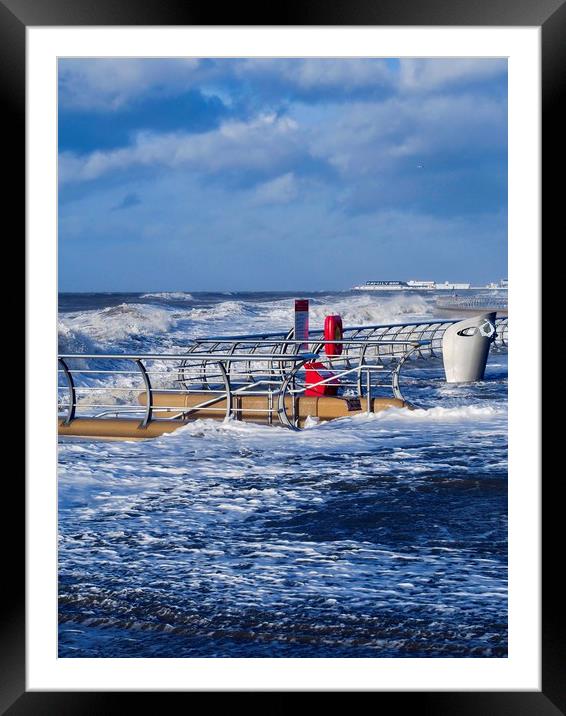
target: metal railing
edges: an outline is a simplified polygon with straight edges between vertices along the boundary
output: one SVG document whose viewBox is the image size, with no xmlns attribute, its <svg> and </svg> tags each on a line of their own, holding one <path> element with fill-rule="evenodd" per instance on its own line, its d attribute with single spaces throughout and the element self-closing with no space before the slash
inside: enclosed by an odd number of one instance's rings
<svg viewBox="0 0 566 716">
<path fill-rule="evenodd" d="M 381 364 L 386 364 L 394 359 L 402 357 L 404 352 L 403 345 L 420 340 L 422 344 L 412 357 L 423 359 L 433 357 L 438 358 L 442 356 L 442 339 L 447 328 L 462 319 L 458 318 L 352 327 L 344 328 L 343 339 L 349 339 L 352 344 L 345 344 L 343 355 L 359 361 L 369 352 L 374 360 Z M 193 339 L 187 353 L 193 355 L 202 352 L 234 352 L 242 349 L 253 355 L 272 349 L 278 353 L 292 354 L 298 352 L 305 341 L 294 341 L 292 331 L 198 338 Z M 492 349 L 506 349 L 508 345 L 508 316 L 496 318 L 496 334 Z M 324 334 L 322 330 L 311 330 L 309 336 L 309 349 L 318 352 L 324 344 Z"/>
<path fill-rule="evenodd" d="M 187 420 L 209 414 L 214 417 L 240 418 L 244 410 L 239 399 L 245 395 L 263 398 L 260 407 L 246 407 L 244 411 L 270 423 L 276 419 L 280 424 L 298 430 L 297 398 L 338 382 L 333 388 L 339 397 L 355 397 L 366 401 L 367 410 L 371 411 L 371 399 L 385 389 L 401 401 L 400 373 L 405 362 L 428 345 L 426 340 L 392 340 L 374 339 L 363 337 L 329 341 L 318 339 L 314 344 L 309 340 L 309 351 L 301 350 L 305 343 L 291 338 L 251 340 L 247 338 L 229 339 L 229 350 L 221 350 L 225 339 L 199 340 L 189 354 L 63 354 L 58 357 L 60 378 L 58 408 L 64 425 L 68 425 L 79 417 L 99 418 L 124 417 L 139 419 L 141 429 L 156 421 Z M 341 355 L 326 355 L 324 348 L 329 343 L 342 347 Z M 381 362 L 379 351 L 389 346 L 391 350 L 389 363 Z M 193 397 L 191 404 L 179 405 L 172 396 Z M 321 366 L 332 373 L 328 378 L 320 374 Z M 212 340 L 215 350 L 203 350 L 204 344 L 211 345 Z"/>
<path fill-rule="evenodd" d="M 142 428 L 155 420 L 187 420 L 195 415 L 224 413 L 224 417 L 241 417 L 242 411 L 238 401 L 241 396 L 263 396 L 267 406 L 245 411 L 261 413 L 270 424 L 275 416 L 281 424 L 296 428 L 295 397 L 339 379 L 338 395 L 365 398 L 369 409 L 370 397 L 386 386 L 396 398 L 403 399 L 400 386 L 401 369 L 407 360 L 441 357 L 443 332 L 460 319 L 450 319 L 344 328 L 342 340 L 325 341 L 322 330 L 310 331 L 308 342 L 293 339 L 293 331 L 199 338 L 193 340 L 184 354 L 68 354 L 59 356 L 59 411 L 66 426 L 79 415 L 100 418 L 113 417 L 139 417 Z M 190 406 L 155 404 L 154 394 L 162 390 L 168 395 L 198 395 L 199 399 Z M 496 338 L 492 347 L 506 350 L 508 345 L 508 318 L 496 318 Z M 332 371 L 334 377 L 313 383 L 309 365 L 313 361 L 321 362 L 325 369 Z M 325 355 L 328 343 L 341 346 L 339 354 Z M 139 404 L 140 389 L 144 397 L 144 405 Z M 289 401 L 293 407 L 288 414 Z"/>
</svg>

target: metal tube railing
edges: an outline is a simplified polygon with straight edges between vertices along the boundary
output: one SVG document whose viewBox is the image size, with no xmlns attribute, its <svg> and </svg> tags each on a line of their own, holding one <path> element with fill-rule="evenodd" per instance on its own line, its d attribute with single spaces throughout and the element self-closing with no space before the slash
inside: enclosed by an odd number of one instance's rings
<svg viewBox="0 0 566 716">
<path fill-rule="evenodd" d="M 455 319 L 439 319 L 389 324 L 347 327 L 343 332 L 343 339 L 351 341 L 357 339 L 366 346 L 373 338 L 379 344 L 377 351 L 377 360 L 382 363 L 402 355 L 403 351 L 397 347 L 402 339 L 411 342 L 417 340 L 425 340 L 427 345 L 418 351 L 418 358 L 442 357 L 442 339 L 446 329 L 461 319 Z M 261 333 L 235 336 L 231 335 L 197 338 L 192 341 L 188 351 L 190 355 L 206 350 L 225 352 L 230 345 L 248 346 L 254 352 L 271 345 L 277 345 L 281 352 L 294 348 L 305 342 L 301 340 L 294 341 L 291 331 Z M 496 318 L 496 336 L 493 347 L 506 350 L 508 343 L 508 316 Z M 309 345 L 316 346 L 324 343 L 324 334 L 322 330 L 310 330 Z M 347 356 L 357 354 L 365 348 L 346 345 L 344 352 Z M 339 341 L 332 340 L 325 342 L 334 343 Z"/>
<path fill-rule="evenodd" d="M 360 398 L 365 394 L 370 407 L 374 377 L 377 371 L 391 376 L 390 388 L 395 396 L 402 398 L 399 383 L 400 367 L 414 351 L 422 349 L 427 341 L 344 339 L 329 341 L 316 339 L 316 351 L 285 353 L 288 349 L 295 350 L 305 342 L 292 339 L 287 335 L 282 341 L 267 341 L 264 346 L 269 352 L 259 352 L 256 343 L 252 344 L 248 353 L 242 350 L 250 341 L 238 340 L 238 349 L 233 345 L 226 351 L 198 351 L 181 356 L 177 354 L 60 354 L 59 371 L 66 383 L 58 389 L 67 391 L 67 400 L 59 406 L 65 413 L 64 424 L 69 425 L 77 416 L 77 408 L 95 410 L 93 417 L 103 418 L 109 415 L 140 416 L 140 429 L 153 422 L 181 417 L 184 421 L 193 414 L 208 411 L 218 414 L 217 404 L 225 401 L 224 418 L 235 417 L 244 410 L 236 403 L 243 395 L 266 397 L 266 408 L 246 407 L 245 412 L 264 414 L 270 424 L 276 410 L 281 424 L 297 428 L 296 398 L 307 391 L 326 386 L 338 380 L 342 390 L 356 387 Z M 164 394 L 185 395 L 202 395 L 204 381 L 208 396 L 190 405 L 155 404 L 154 395 L 164 388 L 158 386 L 159 381 L 168 383 Z M 401 357 L 391 368 L 367 360 L 367 350 L 380 346 L 394 346 Z M 313 368 L 307 364 L 320 360 L 333 371 L 333 376 L 307 384 L 306 376 Z M 140 405 L 104 402 L 106 394 L 114 400 L 126 400 L 128 391 L 138 394 L 141 386 L 145 401 Z M 327 343 L 342 344 L 345 356 L 326 356 L 322 350 Z M 95 363 L 133 361 L 137 370 L 125 370 L 121 367 L 97 367 Z M 142 385 L 115 385 L 111 379 L 137 375 L 141 378 Z M 363 349 L 363 359 L 352 365 L 354 348 Z M 291 397 L 293 417 L 287 415 L 286 397 Z M 164 363 L 166 368 L 158 371 L 151 363 Z M 78 384 L 78 380 L 96 380 L 97 384 Z M 346 380 L 351 375 L 356 375 L 357 381 Z M 215 345 L 221 346 L 224 341 L 215 341 Z M 80 359 L 80 366 L 71 365 Z M 207 372 L 207 367 L 212 367 L 213 373 Z M 173 412 L 173 416 L 163 416 L 168 412 Z M 367 379 L 363 385 L 362 374 Z M 93 396 L 99 398 L 92 403 Z"/>
<path fill-rule="evenodd" d="M 345 327 L 343 331 L 343 337 L 346 338 L 350 333 L 364 331 L 372 333 L 381 329 L 405 328 L 410 330 L 413 327 L 427 326 L 440 328 L 447 327 L 461 320 L 461 318 L 448 319 L 434 319 L 400 323 L 382 324 L 377 324 L 361 326 L 353 326 Z M 273 332 L 233 335 L 229 335 L 206 337 L 198 337 L 192 340 L 191 343 L 200 344 L 210 342 L 240 341 L 245 340 L 263 341 L 265 339 L 271 338 L 283 341 L 287 338 L 291 338 L 293 331 L 280 331 L 278 332 Z M 496 327 L 502 327 L 507 325 L 508 317 L 500 317 L 496 319 Z M 310 330 L 310 338 L 315 338 L 323 335 L 324 331 L 321 329 Z"/>
</svg>

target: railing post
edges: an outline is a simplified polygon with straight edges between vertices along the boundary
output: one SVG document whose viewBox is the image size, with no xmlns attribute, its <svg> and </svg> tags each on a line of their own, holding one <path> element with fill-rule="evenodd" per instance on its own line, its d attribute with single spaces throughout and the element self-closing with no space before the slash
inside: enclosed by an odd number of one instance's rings
<svg viewBox="0 0 566 716">
<path fill-rule="evenodd" d="M 222 362 L 218 362 L 218 367 L 223 378 L 224 384 L 226 391 L 226 405 L 225 420 L 229 419 L 232 413 L 232 396 L 229 371 L 230 369 L 230 362 L 228 359 L 228 371 Z"/>
<path fill-rule="evenodd" d="M 365 356 L 367 349 L 367 344 L 360 351 L 359 362 L 360 370 L 358 374 L 358 386 L 357 386 L 360 397 L 363 395 L 363 391 L 362 387 L 363 383 L 362 372 L 362 368 L 365 364 Z M 378 359 L 379 361 L 379 356 Z"/>
<path fill-rule="evenodd" d="M 153 393 L 151 383 L 149 377 L 141 359 L 135 359 L 135 363 L 140 371 L 144 382 L 146 393 L 146 408 L 145 415 L 139 427 L 142 428 L 146 428 L 152 418 L 153 412 Z"/>
<path fill-rule="evenodd" d="M 395 368 L 392 373 L 392 390 L 395 397 L 402 400 L 403 398 L 400 389 L 399 380 L 399 376 L 401 368 L 403 364 L 403 360 L 400 360 Z"/>
<path fill-rule="evenodd" d="M 75 416 L 76 408 L 76 391 L 74 382 L 71 371 L 68 367 L 66 363 L 62 358 L 58 358 L 58 362 L 62 369 L 65 375 L 69 393 L 69 402 L 67 415 L 64 421 L 64 425 L 69 425 Z"/>
<path fill-rule="evenodd" d="M 297 372 L 303 368 L 306 361 L 300 361 L 295 366 L 283 379 L 279 394 L 277 411 L 280 423 L 293 430 L 299 430 L 296 424 L 295 419 L 296 406 L 295 401 L 296 399 L 294 394 L 295 378 Z M 293 420 L 291 421 L 287 413 L 285 402 L 286 392 L 291 384 L 291 397 L 293 412 Z"/>
<path fill-rule="evenodd" d="M 392 373 L 392 389 L 395 398 L 404 401 L 404 398 L 401 391 L 399 379 L 401 370 L 404 364 L 415 351 L 419 350 L 419 345 L 409 344 L 413 347 L 409 350 L 405 350 L 405 353 L 401 357 Z"/>
</svg>

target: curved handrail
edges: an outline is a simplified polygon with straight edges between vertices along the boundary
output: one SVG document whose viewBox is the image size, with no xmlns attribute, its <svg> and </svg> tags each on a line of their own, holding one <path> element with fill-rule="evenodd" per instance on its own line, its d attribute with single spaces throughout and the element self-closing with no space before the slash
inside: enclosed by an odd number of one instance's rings
<svg viewBox="0 0 566 716">
<path fill-rule="evenodd" d="M 61 367 L 66 379 L 69 393 L 69 399 L 67 416 L 64 421 L 64 425 L 69 425 L 75 417 L 76 403 L 77 405 L 75 384 L 70 370 L 63 357 L 59 357 L 58 362 Z"/>
</svg>

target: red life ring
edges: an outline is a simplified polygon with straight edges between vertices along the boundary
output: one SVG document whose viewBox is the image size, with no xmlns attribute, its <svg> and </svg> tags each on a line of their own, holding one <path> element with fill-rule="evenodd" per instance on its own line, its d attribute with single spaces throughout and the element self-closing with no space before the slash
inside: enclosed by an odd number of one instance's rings
<svg viewBox="0 0 566 716">
<path fill-rule="evenodd" d="M 324 339 L 327 341 L 338 340 L 342 340 L 343 336 L 343 327 L 342 320 L 340 315 L 330 315 L 325 317 L 324 332 Z M 330 356 L 343 354 L 343 343 L 325 343 L 325 353 Z"/>
</svg>

